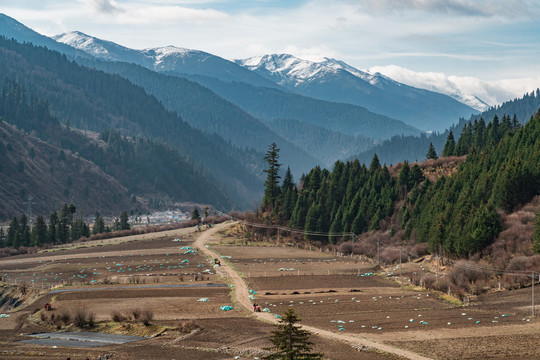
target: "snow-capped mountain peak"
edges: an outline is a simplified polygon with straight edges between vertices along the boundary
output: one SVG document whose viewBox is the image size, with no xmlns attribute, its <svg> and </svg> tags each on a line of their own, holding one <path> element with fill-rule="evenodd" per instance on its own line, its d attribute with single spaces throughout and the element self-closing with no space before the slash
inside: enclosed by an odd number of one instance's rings
<svg viewBox="0 0 540 360">
<path fill-rule="evenodd" d="M 54 36 L 52 38 L 57 41 L 71 46 L 78 49 L 86 52 L 97 57 L 108 59 L 110 56 L 109 52 L 101 43 L 103 41 L 78 31 L 69 32 Z"/>
<path fill-rule="evenodd" d="M 281 78 L 278 82 L 283 85 L 287 84 L 297 86 L 307 81 L 310 81 L 315 78 L 320 78 L 328 74 L 336 74 L 341 71 L 343 71 L 370 83 L 375 86 L 383 77 L 379 74 L 372 74 L 366 71 L 357 69 L 341 61 L 331 58 L 326 58 L 322 61 L 316 62 L 301 59 L 288 54 L 274 54 L 272 55 L 263 55 L 241 60 L 236 60 L 237 63 L 251 70 L 260 71 L 265 71 L 271 74 L 273 78 Z"/>
</svg>

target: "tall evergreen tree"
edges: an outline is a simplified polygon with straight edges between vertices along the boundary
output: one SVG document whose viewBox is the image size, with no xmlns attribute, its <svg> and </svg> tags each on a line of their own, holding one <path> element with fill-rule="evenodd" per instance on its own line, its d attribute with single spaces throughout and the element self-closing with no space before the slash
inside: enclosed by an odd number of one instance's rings
<svg viewBox="0 0 540 360">
<path fill-rule="evenodd" d="M 48 242 L 52 244 L 54 244 L 58 241 L 57 234 L 58 220 L 58 216 L 56 211 L 53 211 L 50 216 L 49 218 L 48 237 Z"/>
<path fill-rule="evenodd" d="M 8 246 L 7 241 L 6 235 L 3 228 L 1 226 L 0 229 L 0 248 Z"/>
<path fill-rule="evenodd" d="M 20 240 L 20 245 L 23 246 L 30 246 L 31 240 L 31 233 L 29 225 L 27 216 L 24 214 L 22 214 L 20 220 L 19 224 Z"/>
<path fill-rule="evenodd" d="M 45 222 L 43 217 L 40 215 L 36 217 L 36 221 L 33 225 L 31 235 L 31 242 L 33 246 L 41 246 L 47 242 L 48 240 L 47 226 Z"/>
<path fill-rule="evenodd" d="M 99 234 L 105 232 L 105 223 L 103 217 L 98 214 L 95 219 L 95 220 L 92 231 L 93 234 Z"/>
<path fill-rule="evenodd" d="M 70 221 L 72 214 L 68 205 L 65 202 L 62 208 L 58 220 L 56 232 L 58 241 L 63 244 L 68 242 L 70 235 Z"/>
<path fill-rule="evenodd" d="M 450 129 L 448 136 L 447 135 L 447 140 L 444 147 L 442 157 L 446 157 L 454 155 L 454 152 L 456 145 L 455 139 L 452 131 Z"/>
<path fill-rule="evenodd" d="M 194 210 L 192 212 L 191 220 L 199 220 L 199 222 L 201 218 L 199 212 L 197 208 L 194 208 Z"/>
<path fill-rule="evenodd" d="M 8 246 L 10 246 L 14 248 L 17 248 L 21 246 L 20 236 L 20 232 L 19 223 L 17 217 L 13 217 L 13 218 L 9 225 L 7 236 L 7 240 Z"/>
<path fill-rule="evenodd" d="M 272 353 L 263 357 L 266 360 L 306 360 L 310 359 L 315 360 L 323 360 L 323 355 L 319 353 L 312 353 L 312 347 L 313 343 L 308 340 L 311 335 L 309 331 L 303 330 L 300 326 L 294 325 L 301 320 L 293 309 L 290 308 L 285 311 L 283 316 L 277 325 L 277 329 L 273 331 L 270 340 L 274 346 L 265 350 L 273 351 Z"/>
<path fill-rule="evenodd" d="M 126 230 L 130 229 L 130 225 L 128 221 L 128 216 L 126 210 L 122 211 L 120 218 L 120 230 Z"/>
<path fill-rule="evenodd" d="M 437 159 L 438 157 L 435 149 L 432 143 L 430 143 L 429 148 L 426 154 L 426 159 Z"/>
<path fill-rule="evenodd" d="M 280 178 L 279 173 L 279 169 L 282 164 L 278 163 L 279 155 L 279 150 L 277 147 L 276 143 L 272 143 L 266 153 L 264 158 L 268 164 L 268 168 L 262 171 L 268 174 L 266 180 L 264 184 L 265 188 L 264 195 L 262 202 L 262 209 L 272 211 L 274 208 L 278 199 L 280 193 L 279 180 Z"/>
</svg>

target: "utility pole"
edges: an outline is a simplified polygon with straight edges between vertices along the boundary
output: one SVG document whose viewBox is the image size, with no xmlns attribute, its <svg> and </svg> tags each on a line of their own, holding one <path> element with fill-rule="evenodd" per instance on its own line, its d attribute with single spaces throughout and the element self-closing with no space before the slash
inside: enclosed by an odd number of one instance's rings
<svg viewBox="0 0 540 360">
<path fill-rule="evenodd" d="M 399 249 L 400 257 L 400 261 L 399 265 L 400 271 L 400 277 L 402 274 L 402 249 Z"/>
<path fill-rule="evenodd" d="M 32 204 L 36 204 L 37 203 L 33 202 L 33 199 L 31 195 L 29 195 L 26 202 L 22 203 L 27 205 L 27 210 L 28 220 L 29 224 L 32 224 L 33 220 L 32 213 Z"/>
<path fill-rule="evenodd" d="M 380 241 L 381 240 L 377 239 L 377 265 L 380 266 Z"/>
<path fill-rule="evenodd" d="M 351 258 L 353 258 L 354 248 L 354 239 L 355 235 L 351 232 L 351 240 L 352 244 L 351 253 Z"/>
<path fill-rule="evenodd" d="M 436 261 L 436 278 L 438 278 L 439 266 L 439 257 L 437 254 Z"/>
<path fill-rule="evenodd" d="M 536 273 L 532 272 L 532 316 L 534 319 L 535 315 L 535 303 L 534 292 L 535 278 L 535 274 Z"/>
</svg>

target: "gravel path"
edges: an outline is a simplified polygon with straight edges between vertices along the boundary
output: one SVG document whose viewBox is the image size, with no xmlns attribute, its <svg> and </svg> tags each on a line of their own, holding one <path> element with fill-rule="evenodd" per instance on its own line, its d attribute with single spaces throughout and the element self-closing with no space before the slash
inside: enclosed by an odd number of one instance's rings
<svg viewBox="0 0 540 360">
<path fill-rule="evenodd" d="M 331 339 L 347 343 L 356 348 L 362 348 L 367 347 L 375 349 L 400 356 L 404 358 L 416 360 L 429 360 L 429 358 L 419 355 L 413 352 L 397 348 L 353 335 L 340 334 L 310 326 L 303 325 L 303 328 L 315 334 Z M 247 285 L 240 275 L 228 265 L 225 261 L 221 260 L 221 264 L 220 271 L 228 276 L 232 284 L 236 300 L 242 306 L 251 312 L 253 308 L 252 301 L 249 297 L 249 290 Z M 198 236 L 193 245 L 208 256 L 212 258 L 221 258 L 220 255 L 205 244 L 215 233 L 224 228 L 232 224 L 228 223 L 218 225 L 211 229 L 203 232 Z M 279 319 L 272 314 L 263 312 L 259 313 L 252 313 L 258 320 L 274 323 L 278 323 Z"/>
</svg>

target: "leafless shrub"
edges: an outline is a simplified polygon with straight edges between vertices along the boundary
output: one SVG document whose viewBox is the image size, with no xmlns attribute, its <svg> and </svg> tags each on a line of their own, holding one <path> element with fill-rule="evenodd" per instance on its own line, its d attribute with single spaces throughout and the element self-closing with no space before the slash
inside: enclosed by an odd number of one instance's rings
<svg viewBox="0 0 540 360">
<path fill-rule="evenodd" d="M 420 257 L 428 254 L 429 252 L 429 245 L 426 243 L 416 243 L 412 248 L 410 252 L 417 257 Z"/>
<path fill-rule="evenodd" d="M 64 325 L 67 326 L 71 321 L 71 315 L 69 311 L 67 310 L 63 310 L 60 315 L 60 318 Z"/>
<path fill-rule="evenodd" d="M 459 287 L 455 285 L 450 283 L 449 288 L 448 290 L 450 294 L 455 296 L 456 297 L 461 301 L 465 298 L 465 295 L 466 293 L 464 289 Z"/>
<path fill-rule="evenodd" d="M 377 247 L 376 242 L 366 241 L 367 240 L 362 240 L 355 244 L 354 248 L 354 252 L 356 253 L 365 255 L 372 258 L 376 256 L 377 252 Z"/>
<path fill-rule="evenodd" d="M 141 315 L 141 309 L 137 308 L 131 310 L 131 314 L 133 318 L 133 320 L 137 321 L 137 319 L 138 321 Z"/>
<path fill-rule="evenodd" d="M 178 328 L 179 331 L 183 333 L 189 333 L 199 328 L 201 328 L 192 320 L 187 320 L 179 323 Z"/>
<path fill-rule="evenodd" d="M 475 263 L 476 262 L 462 260 L 457 262 L 453 267 L 449 274 L 449 278 L 452 283 L 459 287 L 464 289 L 469 287 L 468 285 L 478 280 L 482 280 L 486 281 L 489 280 L 492 274 L 491 266 L 485 262 Z"/>
<path fill-rule="evenodd" d="M 379 261 L 383 264 L 390 264 L 398 262 L 400 258 L 400 249 L 394 248 L 386 248 L 380 253 L 380 257 Z"/>
<path fill-rule="evenodd" d="M 449 291 L 450 287 L 450 280 L 447 278 L 449 277 L 439 277 L 433 285 L 433 289 L 437 290 L 438 291 L 445 292 Z"/>
<path fill-rule="evenodd" d="M 428 275 L 423 276 L 420 281 L 420 286 L 421 286 L 427 289 L 433 289 L 434 287 L 434 285 L 437 280 L 435 276 L 431 274 L 426 274 Z"/>
<path fill-rule="evenodd" d="M 77 308 L 74 313 L 73 318 L 74 323 L 77 327 L 82 328 L 90 327 L 89 328 L 96 326 L 95 325 L 95 315 L 93 312 L 89 312 L 84 308 Z"/>
<path fill-rule="evenodd" d="M 475 281 L 474 282 L 471 286 L 471 292 L 476 295 L 483 293 L 486 288 L 488 288 L 489 284 L 489 283 L 487 280 L 483 279 L 479 279 Z"/>
<path fill-rule="evenodd" d="M 342 243 L 338 246 L 338 250 L 340 253 L 347 254 L 351 254 L 353 250 L 353 246 L 351 241 L 347 241 Z"/>
<path fill-rule="evenodd" d="M 24 281 L 19 284 L 19 291 L 20 291 L 22 295 L 26 295 L 28 291 L 28 287 L 26 283 L 26 281 L 25 283 Z"/>
<path fill-rule="evenodd" d="M 142 313 L 140 318 L 143 323 L 145 326 L 149 326 L 154 317 L 154 315 L 153 311 L 149 309 L 145 309 Z"/>
<path fill-rule="evenodd" d="M 122 322 L 126 320 L 126 318 L 123 314 L 118 311 L 113 311 L 111 314 L 111 319 L 115 322 Z"/>
<path fill-rule="evenodd" d="M 414 272 L 411 277 L 411 283 L 416 286 L 419 286 L 421 278 L 420 279 L 420 274 Z"/>
</svg>

